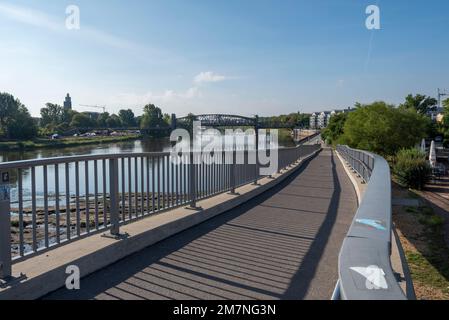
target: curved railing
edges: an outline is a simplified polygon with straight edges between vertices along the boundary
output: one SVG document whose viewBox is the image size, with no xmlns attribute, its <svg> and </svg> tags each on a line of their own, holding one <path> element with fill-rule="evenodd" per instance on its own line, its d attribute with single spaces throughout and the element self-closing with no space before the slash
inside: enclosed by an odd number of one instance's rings
<svg viewBox="0 0 449 320">
<path fill-rule="evenodd" d="M 368 184 L 352 224 L 341 248 L 339 259 L 339 282 L 333 297 L 348 300 L 401 300 L 407 299 L 397 280 L 390 261 L 392 234 L 392 214 L 390 169 L 386 160 L 379 156 L 368 152 L 352 149 L 346 146 L 338 146 L 337 151 L 354 171 Z"/>
<path fill-rule="evenodd" d="M 262 179 L 259 168 L 263 166 L 250 159 L 256 159 L 255 150 L 232 150 L 214 154 L 212 158 L 205 158 L 197 152 L 186 153 L 174 162 L 170 152 L 106 154 L 74 156 L 0 163 L 1 178 L 5 172 L 9 181 L 0 181 L 0 279 L 10 274 L 11 264 L 24 260 L 32 256 L 93 234 L 107 231 L 118 236 L 120 226 L 135 220 L 182 206 L 190 206 L 196 209 L 196 202 L 223 192 L 233 192 L 238 187 Z M 278 149 L 278 164 L 279 171 L 293 164 L 302 158 L 318 150 L 321 146 L 301 145 L 297 147 Z"/>
</svg>

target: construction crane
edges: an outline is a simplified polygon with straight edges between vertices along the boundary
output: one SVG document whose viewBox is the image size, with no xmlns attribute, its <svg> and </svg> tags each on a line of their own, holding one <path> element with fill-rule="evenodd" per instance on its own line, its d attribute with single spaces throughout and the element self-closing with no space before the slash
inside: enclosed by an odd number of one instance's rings
<svg viewBox="0 0 449 320">
<path fill-rule="evenodd" d="M 103 110 L 103 113 L 107 112 L 106 111 L 106 106 L 90 105 L 79 105 L 82 107 L 97 108 L 99 108 Z"/>
</svg>

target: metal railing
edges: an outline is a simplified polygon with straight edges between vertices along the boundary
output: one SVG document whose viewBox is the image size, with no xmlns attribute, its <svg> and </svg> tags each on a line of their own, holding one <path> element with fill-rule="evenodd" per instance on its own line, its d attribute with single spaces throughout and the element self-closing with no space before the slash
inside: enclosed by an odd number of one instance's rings
<svg viewBox="0 0 449 320">
<path fill-rule="evenodd" d="M 386 299 L 397 300 L 407 299 L 399 284 L 391 265 L 392 214 L 390 169 L 386 160 L 380 156 L 364 151 L 352 149 L 346 146 L 338 146 L 337 150 L 347 163 L 367 184 L 363 198 L 356 213 L 354 220 L 344 241 L 339 256 L 339 280 L 332 299 L 359 300 L 382 300 Z"/>
<path fill-rule="evenodd" d="M 338 146 L 337 149 L 344 158 L 361 179 L 362 179 L 363 183 L 368 183 L 374 167 L 374 156 L 368 153 L 357 150 L 352 149 L 348 147 L 342 146 Z"/>
<path fill-rule="evenodd" d="M 249 161 L 255 152 L 238 150 L 214 155 L 214 161 L 210 158 L 200 161 L 201 154 L 192 152 L 179 158 L 180 162 L 172 161 L 170 153 L 133 153 L 78 156 L 0 163 L 0 173 L 8 173 L 10 181 L 2 186 L 6 196 L 0 199 L 0 279 L 11 275 L 11 265 L 46 251 L 96 233 L 108 231 L 114 236 L 119 236 L 121 225 L 154 214 L 187 205 L 196 208 L 196 201 L 226 192 L 234 192 L 237 187 L 251 183 L 256 183 L 261 177 L 259 171 L 260 165 Z M 283 169 L 296 162 L 301 158 L 318 150 L 320 146 L 303 145 L 295 148 L 279 149 L 279 170 Z M 239 151 L 242 156 L 243 162 L 235 162 Z"/>
</svg>

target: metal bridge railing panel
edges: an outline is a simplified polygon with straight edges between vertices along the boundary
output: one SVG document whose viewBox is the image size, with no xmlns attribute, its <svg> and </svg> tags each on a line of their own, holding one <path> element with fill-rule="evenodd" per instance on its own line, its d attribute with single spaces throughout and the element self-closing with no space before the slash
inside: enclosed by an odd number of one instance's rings
<svg viewBox="0 0 449 320">
<path fill-rule="evenodd" d="M 132 153 L 79 156 L 0 163 L 0 172 L 8 172 L 11 178 L 10 184 L 11 190 L 0 201 L 0 279 L 10 275 L 11 265 L 60 246 L 100 232 L 108 232 L 112 236 L 119 236 L 120 226 L 152 214 L 183 206 L 196 207 L 197 201 L 225 192 L 235 192 L 236 187 L 255 182 L 262 178 L 259 171 L 259 164 L 250 161 L 256 151 L 243 151 L 243 163 L 235 163 L 239 150 L 222 154 L 217 164 L 211 160 L 200 161 L 200 155 L 196 153 L 185 155 L 180 163 L 170 161 L 171 153 Z M 279 149 L 279 168 L 284 169 L 319 149 L 319 145 L 301 145 L 294 148 Z"/>
</svg>

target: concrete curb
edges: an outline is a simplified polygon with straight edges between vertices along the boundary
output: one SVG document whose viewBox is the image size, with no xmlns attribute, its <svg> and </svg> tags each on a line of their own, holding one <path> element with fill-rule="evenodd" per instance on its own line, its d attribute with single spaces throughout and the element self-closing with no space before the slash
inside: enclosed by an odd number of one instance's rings
<svg viewBox="0 0 449 320">
<path fill-rule="evenodd" d="M 161 214 L 147 217 L 139 221 L 123 226 L 120 231 L 129 235 L 125 238 L 120 240 L 113 239 L 97 234 L 63 246 L 16 264 L 12 267 L 14 275 L 24 273 L 27 278 L 0 290 L 0 300 L 26 300 L 37 299 L 64 286 L 67 278 L 66 269 L 68 265 L 76 265 L 80 270 L 80 276 L 84 277 L 145 248 L 234 208 L 276 186 L 298 170 L 307 162 L 318 154 L 322 150 L 317 150 L 280 174 L 273 176 L 274 179 L 266 178 L 262 179 L 259 186 L 247 185 L 241 187 L 236 190 L 240 195 L 221 194 L 198 202 L 197 205 L 204 209 L 200 211 L 195 211 L 185 208 L 177 208 Z"/>
<path fill-rule="evenodd" d="M 364 189 L 363 191 L 360 185 L 362 183 L 358 181 L 357 181 L 353 174 L 351 172 L 346 162 L 341 156 L 338 151 L 335 151 L 336 154 L 342 164 L 347 175 L 351 181 L 353 185 L 357 195 L 358 203 L 359 205 L 362 201 Z"/>
</svg>

